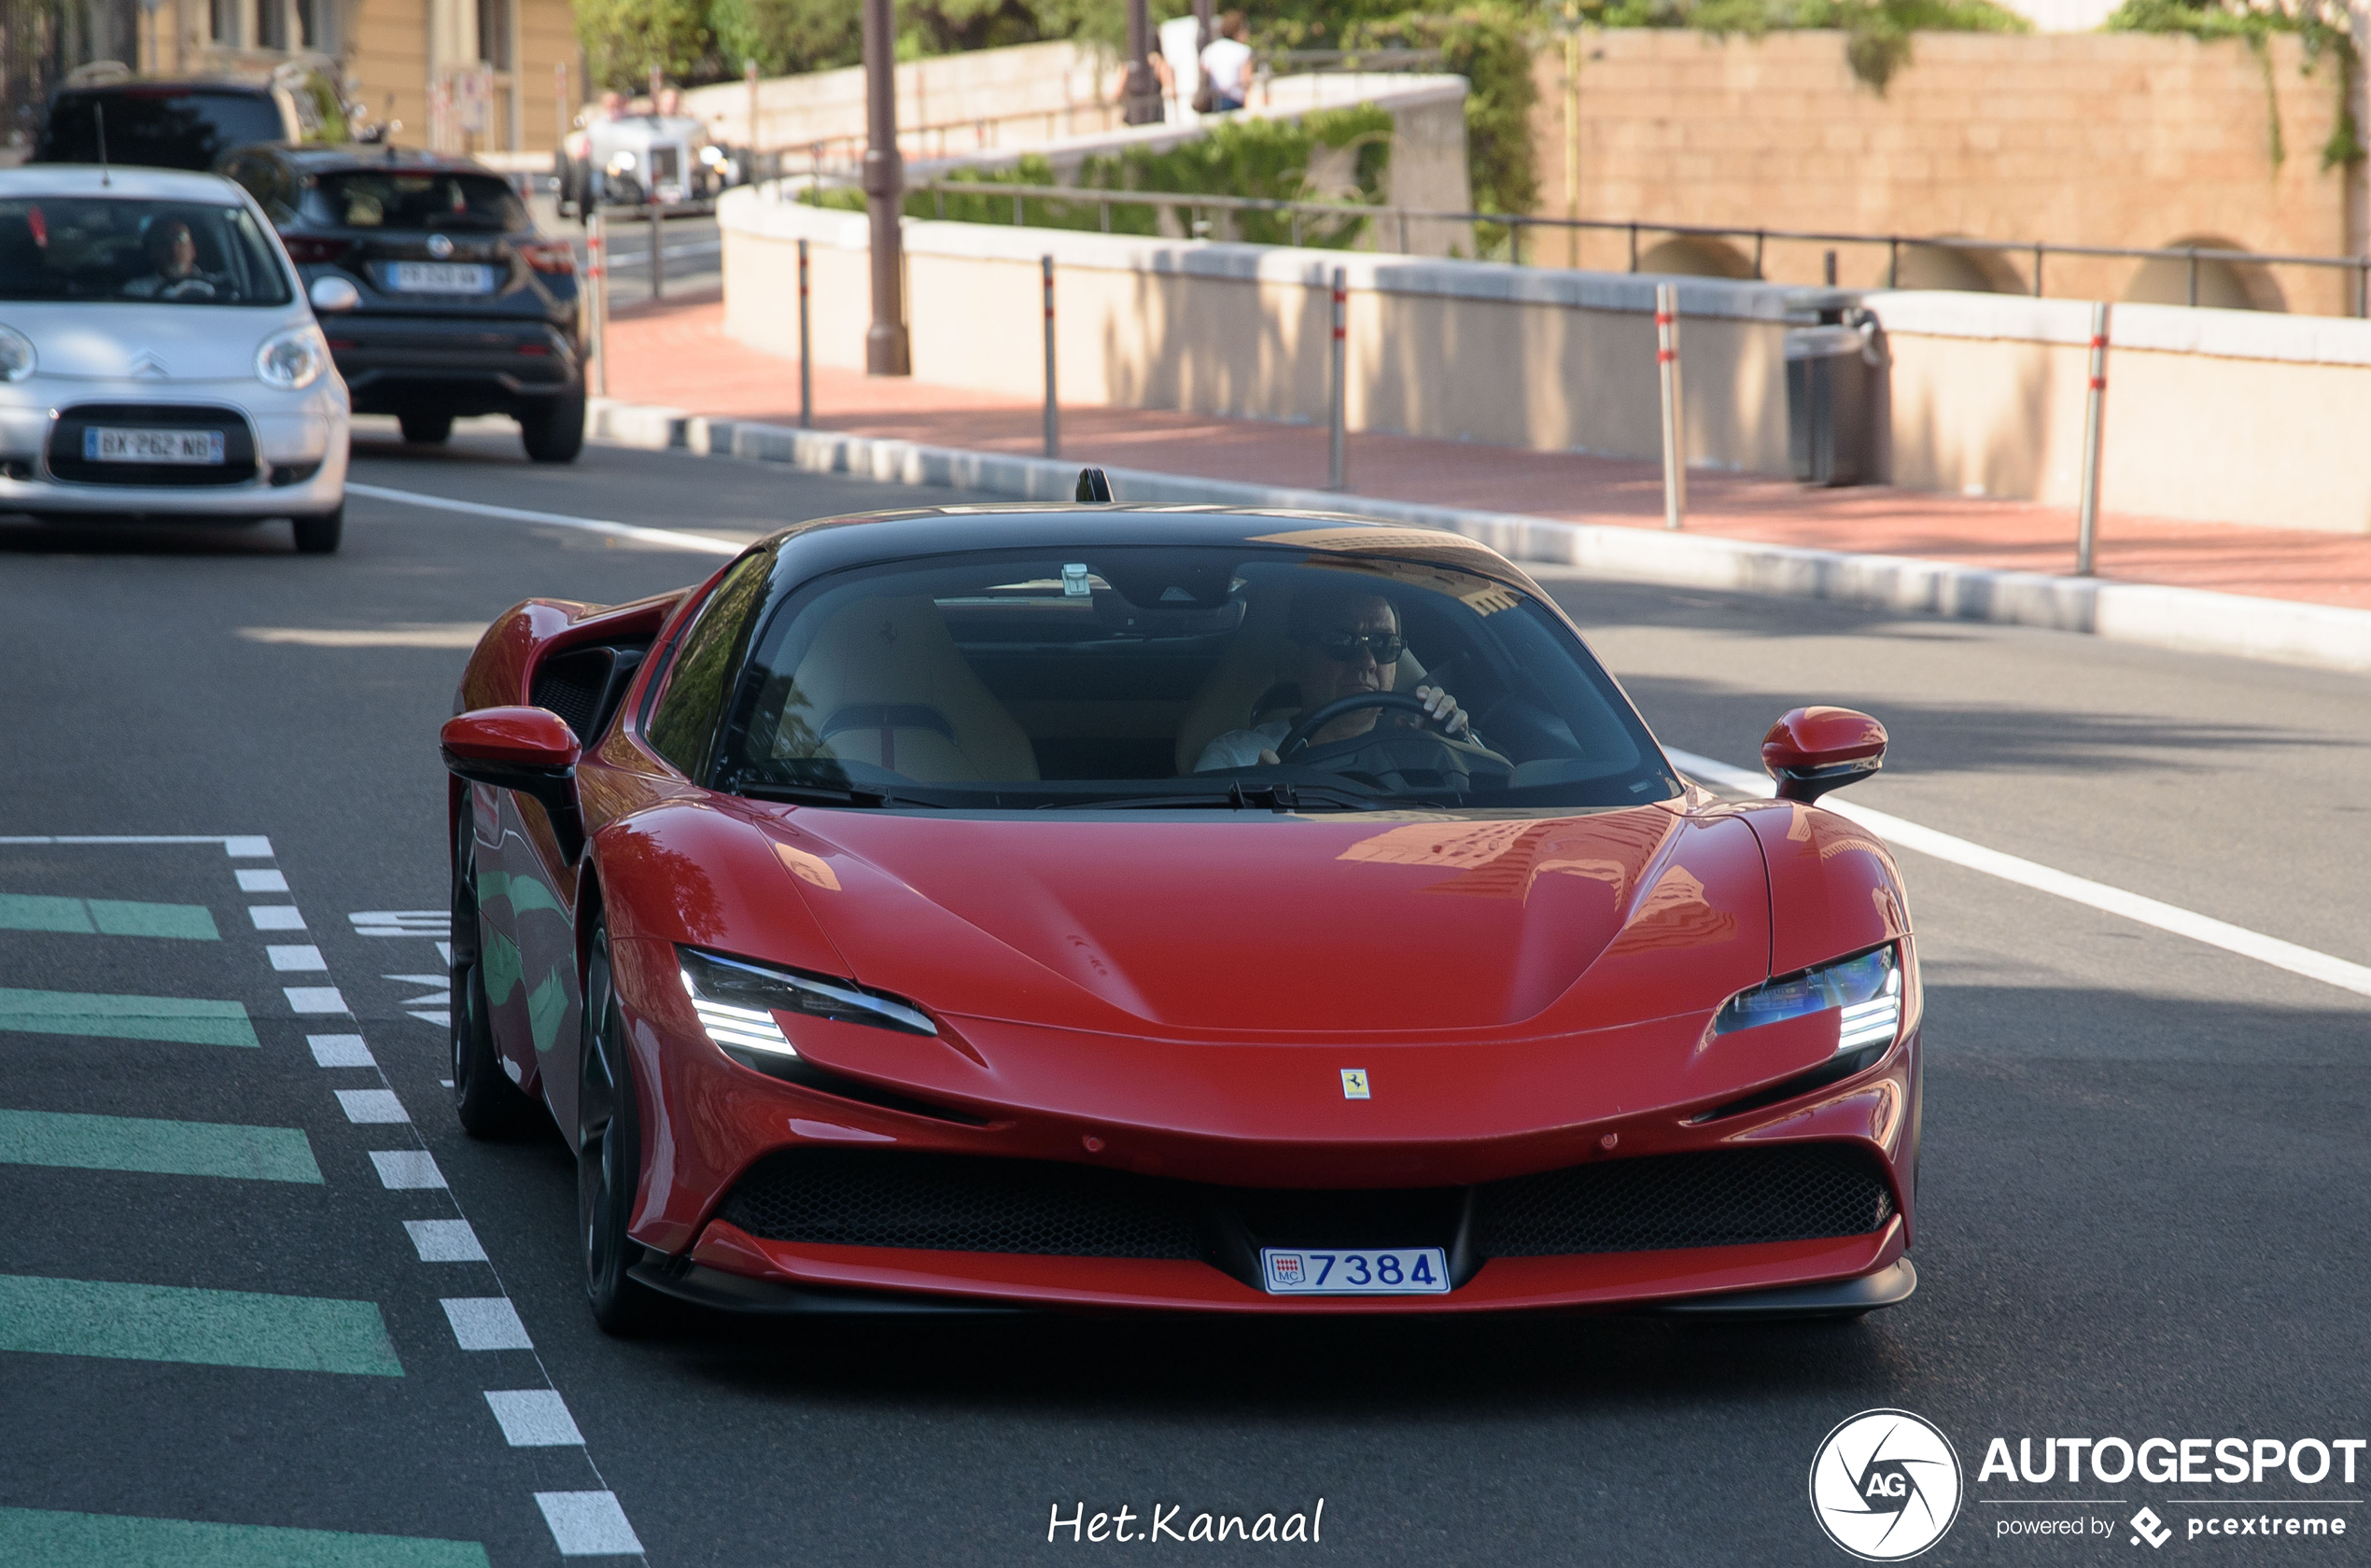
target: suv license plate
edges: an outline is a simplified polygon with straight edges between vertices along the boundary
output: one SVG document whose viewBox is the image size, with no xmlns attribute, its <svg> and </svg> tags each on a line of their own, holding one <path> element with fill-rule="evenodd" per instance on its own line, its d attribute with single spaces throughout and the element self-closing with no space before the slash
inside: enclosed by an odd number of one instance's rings
<svg viewBox="0 0 2371 1568">
<path fill-rule="evenodd" d="M 482 264 L 463 263 L 400 261 L 390 264 L 392 287 L 398 291 L 456 294 L 486 293 L 494 287 L 493 270 Z"/>
<path fill-rule="evenodd" d="M 1263 1277 L 1267 1293 L 1280 1295 L 1382 1295 L 1445 1294 L 1449 1291 L 1445 1252 L 1441 1248 L 1289 1250 L 1262 1249 Z"/>
<path fill-rule="evenodd" d="M 90 427 L 84 430 L 83 455 L 84 461 L 152 464 L 220 465 L 226 463 L 224 437 L 221 431 Z"/>
</svg>

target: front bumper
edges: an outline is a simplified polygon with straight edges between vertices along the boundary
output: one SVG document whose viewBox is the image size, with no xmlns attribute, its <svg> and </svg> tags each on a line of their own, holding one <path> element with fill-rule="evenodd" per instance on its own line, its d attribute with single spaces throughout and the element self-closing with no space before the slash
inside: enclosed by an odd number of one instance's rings
<svg viewBox="0 0 2371 1568">
<path fill-rule="evenodd" d="M 1251 1108 L 1232 1122 L 1163 1093 L 1159 1126 L 1014 1102 L 931 1105 L 849 1081 L 850 1097 L 741 1068 L 697 1033 L 665 945 L 627 939 L 614 949 L 644 1106 L 644 1185 L 630 1234 L 658 1255 L 638 1277 L 669 1294 L 742 1311 L 857 1309 L 873 1297 L 977 1308 L 1363 1314 L 1564 1309 L 1629 1310 L 1699 1300 L 1744 1315 L 1836 1315 L 1902 1300 L 1915 1277 L 1901 1266 L 1913 1237 L 1919 1083 L 1916 1021 L 1883 1054 L 1838 1079 L 1707 1084 L 1697 1099 L 1626 1111 L 1571 1102 L 1537 1071 L 1528 1075 L 1534 1115 L 1470 1126 L 1480 1093 L 1454 1106 L 1438 1094 L 1395 1137 L 1354 1141 L 1288 1137 Z M 1258 1287 L 1258 1247 L 1444 1246 L 1453 1287 L 1444 1295 L 1372 1297 L 1273 1296 Z M 1828 1181 L 1810 1215 L 1763 1197 Z M 883 1035 L 881 1048 L 944 1049 L 939 1042 Z M 1460 1047 L 1477 1080 L 1489 1076 L 1483 1047 Z M 1006 1070 L 1017 1054 L 989 1047 L 984 1067 Z M 1511 1203 L 1535 1216 L 1527 1231 L 1507 1219 Z M 772 1194 L 807 1204 L 803 1218 Z M 1182 1074 L 1150 1073 L 1174 1090 Z"/>
<path fill-rule="evenodd" d="M 23 383 L 0 386 L 0 511 L 62 516 L 132 516 L 230 521 L 325 514 L 343 505 L 349 455 L 350 411 L 345 388 L 333 374 L 301 391 L 280 393 L 256 383 L 67 380 L 36 376 Z M 252 470 L 231 483 L 127 483 L 79 476 L 93 471 L 89 465 L 69 465 L 57 448 L 61 427 L 82 410 L 100 408 L 151 408 L 172 413 L 219 409 L 243 425 Z M 56 471 L 61 465 L 76 469 L 74 477 Z"/>
</svg>

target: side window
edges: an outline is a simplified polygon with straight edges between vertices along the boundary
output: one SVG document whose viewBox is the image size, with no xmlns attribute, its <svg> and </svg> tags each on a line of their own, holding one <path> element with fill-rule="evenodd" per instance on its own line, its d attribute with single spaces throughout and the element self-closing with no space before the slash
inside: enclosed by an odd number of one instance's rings
<svg viewBox="0 0 2371 1568">
<path fill-rule="evenodd" d="M 690 778 L 703 782 L 724 704 L 746 653 L 751 633 L 767 594 L 773 553 L 764 550 L 738 562 L 715 591 L 680 644 L 643 733 L 653 749 Z"/>
</svg>

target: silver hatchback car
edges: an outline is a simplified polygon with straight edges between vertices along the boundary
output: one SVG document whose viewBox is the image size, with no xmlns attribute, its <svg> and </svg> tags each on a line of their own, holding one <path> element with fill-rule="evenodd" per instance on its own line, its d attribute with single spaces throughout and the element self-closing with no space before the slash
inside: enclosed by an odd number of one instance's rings
<svg viewBox="0 0 2371 1568">
<path fill-rule="evenodd" d="M 61 520 L 131 516 L 213 523 L 289 518 L 300 552 L 331 553 L 340 541 L 349 443 L 350 400 L 300 280 L 268 220 L 241 188 L 217 175 L 142 169 L 39 164 L 0 172 L 0 511 Z M 352 307 L 344 297 L 318 301 L 324 308 Z"/>
</svg>

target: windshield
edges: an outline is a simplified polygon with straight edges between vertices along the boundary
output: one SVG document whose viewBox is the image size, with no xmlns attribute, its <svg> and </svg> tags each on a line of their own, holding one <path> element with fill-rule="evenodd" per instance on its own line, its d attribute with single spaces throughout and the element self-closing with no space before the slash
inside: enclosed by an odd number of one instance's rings
<svg viewBox="0 0 2371 1568">
<path fill-rule="evenodd" d="M 491 175 L 396 171 L 357 171 L 321 175 L 303 194 L 300 210 L 308 220 L 333 227 L 414 231 L 478 229 L 498 231 L 521 231 L 531 227 L 526 210 L 507 182 Z"/>
<path fill-rule="evenodd" d="M 100 119 L 104 118 L 105 161 L 109 163 L 205 171 L 225 152 L 247 144 L 286 140 L 290 133 L 276 102 L 261 94 L 135 89 L 62 92 L 52 104 L 38 154 L 40 161 L 94 163 L 101 161 Z"/>
<path fill-rule="evenodd" d="M 1680 789 L 1625 699 L 1571 631 L 1547 608 L 1504 583 L 1436 565 L 1244 546 L 1094 548 L 1056 554 L 990 552 L 831 574 L 743 616 L 740 635 L 689 635 L 685 664 L 728 643 L 748 649 L 737 681 L 708 684 L 723 707 L 710 755 L 717 787 L 749 795 L 844 804 L 1058 808 L 1137 805 L 1325 810 L 1413 806 L 1522 808 L 1626 805 L 1674 797 Z M 671 739 L 697 729 L 683 711 L 703 678 L 682 673 L 659 698 L 650 733 Z M 708 614 L 729 621 L 738 581 L 730 578 Z"/>
<path fill-rule="evenodd" d="M 123 301 L 199 305 L 286 305 L 292 298 L 276 246 L 245 207 L 156 200 L 46 197 L 0 199 L 0 300 Z"/>
</svg>

